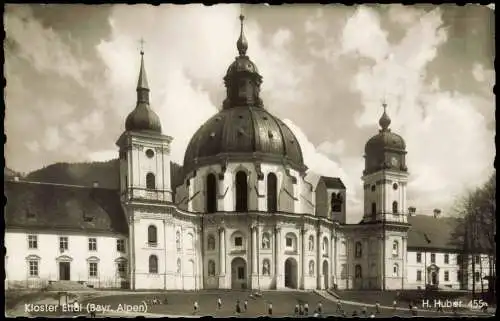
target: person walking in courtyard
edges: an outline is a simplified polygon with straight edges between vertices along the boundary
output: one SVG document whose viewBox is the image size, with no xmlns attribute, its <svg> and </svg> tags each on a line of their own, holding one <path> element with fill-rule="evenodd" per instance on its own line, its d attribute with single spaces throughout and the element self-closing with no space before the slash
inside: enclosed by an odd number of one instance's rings
<svg viewBox="0 0 500 321">
<path fill-rule="evenodd" d="M 299 315 L 299 304 L 296 304 L 294 310 L 294 315 L 297 316 Z"/>
<path fill-rule="evenodd" d="M 322 304 L 320 301 L 317 306 L 317 310 L 318 314 L 320 314 L 321 316 L 322 312 Z"/>
<path fill-rule="evenodd" d="M 268 307 L 268 315 L 271 316 L 272 316 L 273 312 L 273 309 L 272 302 L 269 302 Z"/>
<path fill-rule="evenodd" d="M 217 308 L 219 311 L 222 307 L 222 301 L 220 297 L 218 297 L 217 302 Z"/>
<path fill-rule="evenodd" d="M 240 302 L 238 299 L 236 302 L 236 314 L 238 314 L 238 316 L 241 312 Z"/>
<path fill-rule="evenodd" d="M 393 302 L 393 313 L 396 313 L 397 303 L 397 302 L 395 299 Z"/>
<path fill-rule="evenodd" d="M 248 306 L 248 300 L 245 299 L 244 304 L 244 311 L 247 312 Z"/>
<path fill-rule="evenodd" d="M 367 308 L 365 305 L 362 309 L 362 313 L 363 317 L 366 317 L 367 312 Z"/>
<path fill-rule="evenodd" d="M 193 305 L 193 314 L 197 314 L 198 310 L 198 303 L 196 300 Z"/>
<path fill-rule="evenodd" d="M 337 311 L 338 313 L 342 313 L 343 311 L 341 301 L 339 298 L 337 301 Z"/>
<path fill-rule="evenodd" d="M 304 305 L 304 315 L 307 316 L 308 316 L 309 308 L 307 301 Z"/>
<path fill-rule="evenodd" d="M 376 308 L 376 313 L 379 314 L 380 314 L 380 305 L 378 301 L 376 301 L 376 306 L 375 304 Z"/>
<path fill-rule="evenodd" d="M 300 303 L 299 306 L 299 315 L 302 316 L 304 315 L 304 307 L 302 303 Z"/>
</svg>

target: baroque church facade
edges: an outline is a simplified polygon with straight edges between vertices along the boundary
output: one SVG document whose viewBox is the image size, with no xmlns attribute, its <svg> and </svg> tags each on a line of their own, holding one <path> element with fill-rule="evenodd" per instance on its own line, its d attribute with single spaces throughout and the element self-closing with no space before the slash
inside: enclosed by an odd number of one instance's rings
<svg viewBox="0 0 500 321">
<path fill-rule="evenodd" d="M 116 143 L 118 150 L 119 189 L 115 190 L 99 188 L 17 181 L 4 182 L 7 197 L 6 218 L 6 283 L 10 288 L 16 284 L 41 284 L 29 280 L 75 281 L 96 287 L 128 287 L 132 289 L 285 289 L 398 289 L 423 287 L 429 282 L 436 282 L 435 274 L 423 281 L 409 280 L 418 268 L 412 260 L 413 270 L 408 271 L 409 251 L 426 253 L 449 251 L 444 248 L 427 249 L 425 244 L 414 248 L 408 243 L 411 215 L 407 210 L 406 191 L 409 173 L 406 164 L 406 148 L 404 139 L 390 130 L 390 120 L 385 109 L 379 121 L 380 129 L 365 145 L 365 167 L 362 178 L 364 189 L 364 216 L 359 224 L 346 224 L 346 189 L 340 178 L 320 176 L 307 170 L 299 142 L 285 123 L 267 111 L 259 95 L 262 79 L 256 66 L 246 54 L 248 47 L 241 22 L 242 30 L 237 43 L 238 55 L 228 69 L 224 81 L 227 92 L 221 111 L 205 122 L 193 136 L 186 150 L 180 180 L 173 181 L 170 147 L 173 138 L 163 133 L 160 120 L 151 107 L 143 51 L 137 89 L 137 105 L 125 120 L 125 130 Z M 460 282 L 454 280 L 452 288 L 457 288 Z"/>
</svg>

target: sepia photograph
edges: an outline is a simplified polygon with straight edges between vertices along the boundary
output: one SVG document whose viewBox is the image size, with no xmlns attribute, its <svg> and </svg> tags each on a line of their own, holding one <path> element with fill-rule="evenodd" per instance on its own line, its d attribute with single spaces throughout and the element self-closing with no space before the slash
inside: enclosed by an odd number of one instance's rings
<svg viewBox="0 0 500 321">
<path fill-rule="evenodd" d="M 84 317 L 88 318 L 159 317 L 368 317 L 491 317 L 496 314 L 496 282 L 495 57 L 495 5 L 314 4 L 163 4 L 159 5 L 9 4 L 4 5 L 5 144 L 4 149 L 4 277 L 6 317 Z"/>
</svg>

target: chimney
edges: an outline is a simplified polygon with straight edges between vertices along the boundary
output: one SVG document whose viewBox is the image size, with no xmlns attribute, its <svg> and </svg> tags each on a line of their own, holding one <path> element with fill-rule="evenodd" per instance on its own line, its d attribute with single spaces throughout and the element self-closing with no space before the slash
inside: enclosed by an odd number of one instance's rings
<svg viewBox="0 0 500 321">
<path fill-rule="evenodd" d="M 433 214 L 434 212 L 434 218 L 439 218 L 441 213 L 441 210 L 439 209 L 434 209 Z"/>
<path fill-rule="evenodd" d="M 99 182 L 97 181 L 93 181 L 92 186 L 95 188 L 99 187 Z"/>
<path fill-rule="evenodd" d="M 416 212 L 416 208 L 412 206 L 411 205 L 408 209 L 409 216 L 415 216 Z"/>
</svg>

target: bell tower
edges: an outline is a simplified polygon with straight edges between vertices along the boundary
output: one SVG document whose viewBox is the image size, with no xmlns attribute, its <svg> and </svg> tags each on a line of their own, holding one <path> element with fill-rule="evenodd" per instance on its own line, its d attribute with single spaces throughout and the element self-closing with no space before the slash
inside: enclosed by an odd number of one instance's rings
<svg viewBox="0 0 500 321">
<path fill-rule="evenodd" d="M 141 61 L 137 89 L 137 100 L 135 109 L 128 115 L 125 125 L 125 130 L 116 143 L 119 148 L 120 176 L 120 186 L 122 201 L 126 203 L 133 200 L 164 202 L 168 203 L 172 202 L 172 197 L 170 169 L 170 145 L 172 137 L 163 135 L 160 120 L 157 114 L 151 109 L 149 101 L 149 89 L 144 62 L 144 53 L 141 49 Z"/>
<path fill-rule="evenodd" d="M 407 223 L 406 202 L 406 191 L 409 174 L 407 170 L 405 157 L 406 153 L 406 146 L 402 137 L 392 132 L 389 128 L 391 121 L 386 111 L 387 106 L 384 102 L 383 106 L 384 110 L 379 122 L 380 128 L 379 133 L 371 138 L 367 143 L 365 147 L 365 169 L 362 177 L 364 189 L 364 209 L 363 222 L 376 222 L 387 221 Z"/>
</svg>

